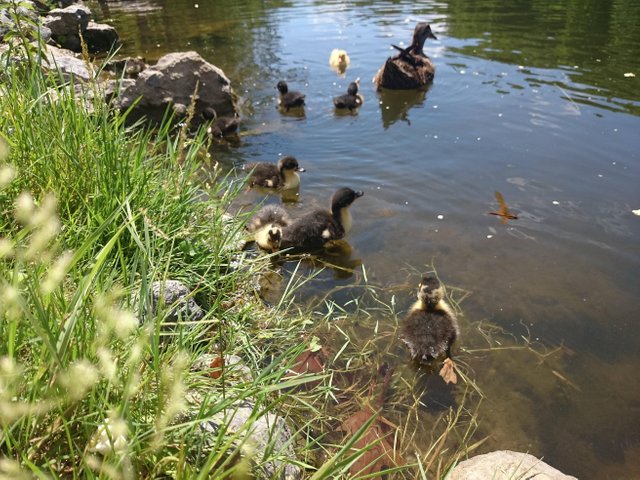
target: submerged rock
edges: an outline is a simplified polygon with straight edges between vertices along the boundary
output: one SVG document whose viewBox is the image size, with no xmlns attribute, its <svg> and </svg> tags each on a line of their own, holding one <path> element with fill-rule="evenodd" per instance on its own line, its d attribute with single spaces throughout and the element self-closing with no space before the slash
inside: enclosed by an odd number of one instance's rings
<svg viewBox="0 0 640 480">
<path fill-rule="evenodd" d="M 83 34 L 85 40 L 89 51 L 93 53 L 102 52 L 107 52 L 112 50 L 119 44 L 119 37 L 114 27 L 106 24 L 101 24 L 90 21 L 87 26 Z"/>
<path fill-rule="evenodd" d="M 552 467 L 541 460 L 529 454 L 504 450 L 476 456 L 460 463 L 446 476 L 444 480 L 484 480 L 488 479 L 503 480 L 522 478 L 541 480 L 578 480 L 574 477 L 567 475 Z"/>
<path fill-rule="evenodd" d="M 112 59 L 104 65 L 104 69 L 118 76 L 122 76 L 126 78 L 137 78 L 138 75 L 148 67 L 143 57 L 124 57 L 126 58 Z"/>
<path fill-rule="evenodd" d="M 115 102 L 116 106 L 122 110 L 133 108 L 129 116 L 134 121 L 144 116 L 153 121 L 159 122 L 163 118 L 167 108 L 172 108 L 178 120 L 185 116 L 197 86 L 195 98 L 195 113 L 192 126 L 196 127 L 206 121 L 203 112 L 208 109 L 213 109 L 220 116 L 229 115 L 235 117 L 236 113 L 230 81 L 221 69 L 207 62 L 196 51 L 169 53 L 160 58 L 156 65 L 149 67 L 140 73 L 135 82 L 122 86 L 119 97 Z"/>
</svg>

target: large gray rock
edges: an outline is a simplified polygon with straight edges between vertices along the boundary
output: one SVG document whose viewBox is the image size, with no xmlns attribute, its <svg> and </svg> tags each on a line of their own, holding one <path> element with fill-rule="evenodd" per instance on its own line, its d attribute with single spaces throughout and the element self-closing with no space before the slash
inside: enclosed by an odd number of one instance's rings
<svg viewBox="0 0 640 480">
<path fill-rule="evenodd" d="M 74 53 L 68 50 L 55 47 L 47 44 L 44 54 L 46 59 L 43 65 L 43 69 L 57 73 L 61 73 L 64 81 L 68 81 L 72 78 L 75 80 L 87 81 L 93 77 L 84 60 L 76 57 Z"/>
<path fill-rule="evenodd" d="M 87 26 L 83 34 L 85 41 L 86 41 L 89 52 L 94 53 L 109 52 L 117 46 L 119 42 L 119 37 L 115 28 L 106 24 L 101 24 L 90 21 Z"/>
<path fill-rule="evenodd" d="M 189 288 L 181 282 L 176 280 L 154 281 L 151 286 L 152 297 L 151 302 L 152 315 L 155 316 L 158 312 L 163 311 L 164 315 L 164 322 L 169 325 L 189 321 L 199 321 L 204 317 L 205 313 L 194 299 Z"/>
<path fill-rule="evenodd" d="M 32 0 L 24 0 L 14 13 L 14 11 L 7 8 L 0 8 L 0 41 L 12 30 L 17 31 L 15 12 L 19 21 L 20 22 L 19 29 L 22 31 L 26 31 L 31 39 L 35 39 L 39 36 L 46 42 L 51 37 L 51 33 L 49 29 L 39 24 L 37 10 L 37 6 Z"/>
<path fill-rule="evenodd" d="M 500 480 L 523 479 L 548 480 L 577 480 L 576 477 L 567 475 L 529 454 L 504 450 L 476 456 L 458 464 L 444 480 Z"/>
<path fill-rule="evenodd" d="M 84 34 L 91 17 L 91 11 L 85 6 L 79 4 L 75 4 L 68 7 L 51 10 L 48 15 L 43 18 L 42 25 L 51 30 L 51 34 L 52 40 L 62 47 L 77 52 L 81 51 L 80 33 Z"/>
<path fill-rule="evenodd" d="M 261 461 L 268 449 L 282 458 L 295 459 L 295 452 L 292 446 L 290 430 L 283 418 L 273 413 L 268 412 L 256 418 L 254 412 L 256 407 L 249 399 L 235 404 L 228 409 L 213 416 L 208 420 L 199 424 L 204 437 L 211 437 L 210 445 L 214 447 L 220 428 L 224 429 L 227 435 L 232 435 L 239 431 L 245 440 L 240 448 L 242 454 L 249 453 L 254 461 L 256 471 L 256 478 L 283 480 L 297 480 L 303 477 L 301 468 L 292 463 L 285 463 L 275 460 L 265 462 Z M 246 425 L 250 425 L 249 430 Z"/>
<path fill-rule="evenodd" d="M 144 116 L 153 121 L 161 121 L 168 107 L 172 108 L 178 120 L 185 116 L 197 85 L 197 94 L 195 98 L 195 114 L 192 126 L 198 126 L 204 122 L 203 112 L 209 108 L 213 108 L 219 116 L 236 114 L 230 82 L 221 69 L 207 62 L 196 51 L 169 53 L 160 58 L 157 63 L 141 72 L 135 82 L 122 87 L 119 98 L 115 103 L 121 110 L 127 110 L 140 98 L 130 114 L 130 120 L 136 120 Z"/>
</svg>

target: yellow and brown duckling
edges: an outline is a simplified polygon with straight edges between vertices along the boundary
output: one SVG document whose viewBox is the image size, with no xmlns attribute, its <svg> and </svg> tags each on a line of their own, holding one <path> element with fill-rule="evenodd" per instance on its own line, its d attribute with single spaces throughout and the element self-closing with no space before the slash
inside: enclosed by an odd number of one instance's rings
<svg viewBox="0 0 640 480">
<path fill-rule="evenodd" d="M 202 113 L 202 117 L 206 120 L 211 122 L 207 131 L 212 136 L 216 138 L 222 138 L 228 135 L 235 134 L 239 127 L 240 120 L 237 115 L 231 116 L 218 116 L 216 110 L 211 107 L 206 107 Z"/>
<path fill-rule="evenodd" d="M 302 107 L 305 102 L 305 95 L 297 91 L 289 91 L 287 83 L 284 81 L 279 81 L 276 87 L 280 94 L 278 101 L 279 106 L 287 111 L 292 108 L 298 107 Z"/>
<path fill-rule="evenodd" d="M 254 241 L 262 249 L 269 252 L 275 252 L 280 249 L 282 237 L 282 229 L 291 223 L 291 221 L 286 211 L 281 206 L 275 205 L 266 205 L 256 212 L 247 226 L 247 230 L 253 234 Z"/>
<path fill-rule="evenodd" d="M 457 378 L 453 362 L 451 358 L 451 347 L 459 334 L 459 329 L 456 316 L 446 301 L 444 289 L 438 279 L 433 276 L 424 275 L 418 287 L 417 300 L 411 308 L 402 326 L 401 340 L 408 346 L 413 360 L 420 363 L 426 363 L 445 356 L 444 364 L 439 375 L 448 383 L 457 383 Z"/>
<path fill-rule="evenodd" d="M 358 92 L 359 86 L 359 77 L 355 82 L 351 82 L 348 87 L 347 93 L 334 98 L 333 102 L 336 108 L 341 109 L 348 109 L 352 111 L 362 105 L 364 100 L 363 96 Z"/>
<path fill-rule="evenodd" d="M 337 190 L 332 196 L 330 210 L 318 209 L 312 211 L 295 220 L 288 226 L 283 229 L 281 244 L 282 248 L 291 248 L 295 251 L 303 251 L 308 252 L 320 250 L 329 242 L 343 238 L 352 227 L 352 218 L 349 208 L 355 200 L 363 195 L 363 191 L 356 191 L 345 187 Z"/>
<path fill-rule="evenodd" d="M 296 158 L 292 156 L 285 156 L 280 159 L 277 164 L 266 162 L 262 162 L 246 165 L 244 169 L 250 171 L 249 187 L 259 186 L 261 187 L 279 190 L 287 190 L 297 188 L 300 183 L 299 171 L 304 173 L 305 169 L 300 167 Z"/>
<path fill-rule="evenodd" d="M 342 75 L 344 74 L 350 63 L 350 59 L 347 53 L 344 49 L 333 49 L 330 55 L 329 62 L 331 68 L 339 74 Z"/>
</svg>

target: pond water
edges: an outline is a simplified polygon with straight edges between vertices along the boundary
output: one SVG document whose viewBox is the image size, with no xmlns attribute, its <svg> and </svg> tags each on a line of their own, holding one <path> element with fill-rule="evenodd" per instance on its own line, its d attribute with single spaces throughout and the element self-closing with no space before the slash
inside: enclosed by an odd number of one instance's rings
<svg viewBox="0 0 640 480">
<path fill-rule="evenodd" d="M 304 168 L 299 202 L 287 206 L 293 211 L 326 204 L 336 187 L 347 186 L 366 192 L 353 206 L 354 227 L 347 239 L 354 250 L 344 264 L 364 264 L 370 284 L 388 288 L 402 307 L 412 302 L 419 272 L 433 265 L 445 283 L 471 292 L 462 305 L 462 335 L 457 348 L 487 397 L 479 411 L 491 439 L 480 448 L 524 450 L 581 479 L 636 478 L 640 471 L 640 218 L 631 212 L 640 208 L 640 19 L 640 1 L 616 0 L 429 1 L 358 1 L 136 0 L 93 3 L 94 12 L 117 27 L 123 41 L 122 55 L 142 55 L 150 62 L 169 51 L 194 50 L 224 70 L 242 101 L 242 137 L 239 144 L 218 146 L 215 157 L 229 166 L 294 154 Z M 425 50 L 437 66 L 435 81 L 426 92 L 376 93 L 370 79 L 392 51 L 389 44 L 407 44 L 417 21 L 429 21 L 439 40 L 427 42 Z M 480 355 L 479 324 L 491 325 L 550 350 L 562 346 L 548 359 L 519 351 Z M 275 84 L 282 79 L 308 96 L 304 116 L 282 116 L 275 107 Z M 330 101 L 359 76 L 365 103 L 356 115 L 336 115 Z M 316 292 L 363 282 L 361 268 L 351 273 L 323 271 L 312 285 Z M 500 191 L 519 218 L 504 225 L 486 212 L 498 209 L 493 192 Z M 352 63 L 342 79 L 327 66 L 332 48 L 347 49 Z M 249 206 L 263 198 L 254 192 L 241 200 Z"/>
</svg>

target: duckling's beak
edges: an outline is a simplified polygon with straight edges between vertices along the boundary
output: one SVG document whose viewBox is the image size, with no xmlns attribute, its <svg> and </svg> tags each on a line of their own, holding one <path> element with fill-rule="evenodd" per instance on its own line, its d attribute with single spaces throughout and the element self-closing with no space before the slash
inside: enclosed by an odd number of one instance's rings
<svg viewBox="0 0 640 480">
<path fill-rule="evenodd" d="M 306 170 L 304 168 L 300 167 L 299 166 L 296 170 L 296 171 L 301 172 L 305 172 Z"/>
<path fill-rule="evenodd" d="M 357 198 L 358 198 L 364 195 L 364 192 L 362 191 L 356 191 L 354 192 L 356 197 Z"/>
<path fill-rule="evenodd" d="M 437 40 L 437 37 L 432 33 L 434 32 L 429 31 L 428 35 L 428 39 L 429 38 L 436 40 Z"/>
</svg>

